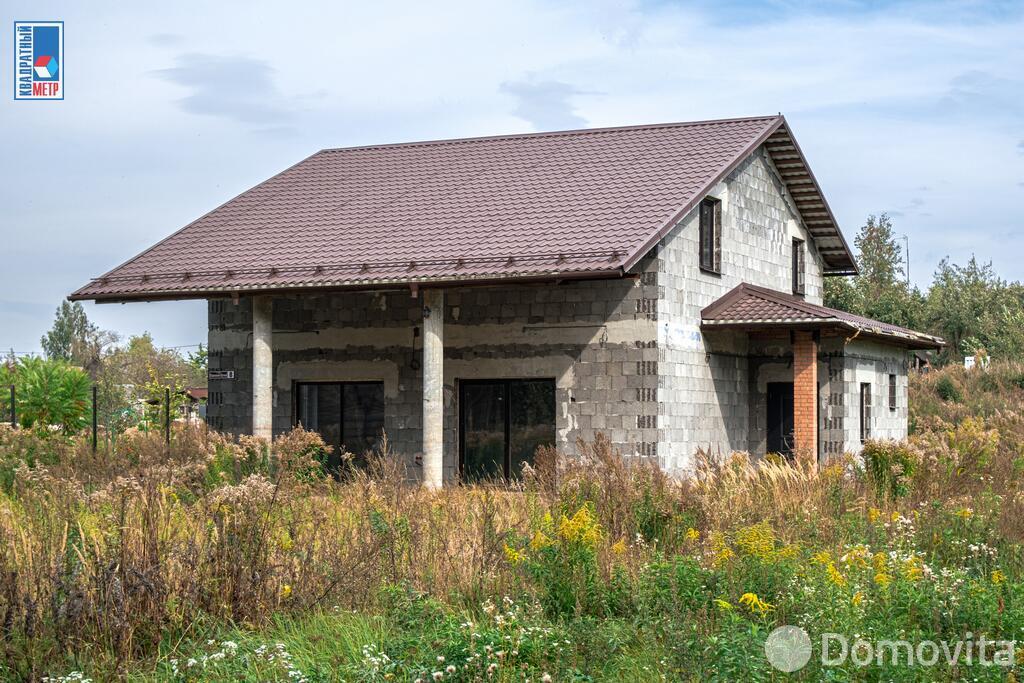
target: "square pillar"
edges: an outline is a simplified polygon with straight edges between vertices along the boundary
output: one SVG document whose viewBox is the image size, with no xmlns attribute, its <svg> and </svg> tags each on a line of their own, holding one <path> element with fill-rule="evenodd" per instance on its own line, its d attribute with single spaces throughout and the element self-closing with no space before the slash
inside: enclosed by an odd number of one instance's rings
<svg viewBox="0 0 1024 683">
<path fill-rule="evenodd" d="M 443 354 L 444 291 L 440 289 L 423 289 L 423 360 L 422 364 L 423 404 L 423 484 L 429 488 L 440 488 L 443 483 L 443 430 L 444 408 L 443 385 Z"/>
<path fill-rule="evenodd" d="M 814 333 L 798 331 L 793 334 L 794 414 L 794 429 L 795 453 L 799 456 L 817 458 L 818 443 L 817 404 L 817 368 L 817 341 Z"/>
<path fill-rule="evenodd" d="M 270 296 L 262 295 L 252 297 L 253 342 L 252 357 L 253 386 L 252 435 L 270 441 L 273 436 L 272 424 L 273 416 L 273 365 L 272 342 L 272 320 L 273 302 Z"/>
</svg>

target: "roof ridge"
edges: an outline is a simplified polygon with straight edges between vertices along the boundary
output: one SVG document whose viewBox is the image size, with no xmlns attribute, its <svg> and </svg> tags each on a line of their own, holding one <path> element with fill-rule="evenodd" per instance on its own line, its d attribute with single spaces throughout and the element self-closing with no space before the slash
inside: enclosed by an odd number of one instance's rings
<svg viewBox="0 0 1024 683">
<path fill-rule="evenodd" d="M 456 138 L 449 138 L 391 143 L 384 143 L 327 148 L 321 149 L 317 154 L 403 147 L 435 146 L 529 138 L 562 137 L 619 132 L 688 127 L 694 126 L 762 121 L 768 121 L 781 118 L 781 114 L 770 115 L 656 123 L 590 128 L 569 129 L 526 133 L 514 133 Z"/>
</svg>

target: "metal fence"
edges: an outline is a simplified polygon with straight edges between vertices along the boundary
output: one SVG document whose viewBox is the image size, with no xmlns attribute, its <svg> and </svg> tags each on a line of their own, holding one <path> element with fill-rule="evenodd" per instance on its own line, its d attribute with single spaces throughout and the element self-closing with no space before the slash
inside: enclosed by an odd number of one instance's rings
<svg viewBox="0 0 1024 683">
<path fill-rule="evenodd" d="M 175 410 L 172 403 L 172 394 L 171 387 L 166 387 L 162 398 L 159 402 L 152 400 L 144 401 L 145 404 L 151 407 L 159 407 L 161 426 L 165 442 L 169 444 L 171 439 L 173 418 Z M 91 401 L 89 426 L 92 450 L 95 452 L 98 448 L 100 428 L 99 409 L 99 395 L 98 386 L 94 384 L 91 388 Z M 18 395 L 16 385 L 11 384 L 9 389 L 9 422 L 11 427 L 15 429 L 19 427 Z M 194 414 L 190 406 L 184 417 L 190 420 Z M 0 406 L 4 403 L 0 400 Z M 199 411 L 200 416 L 203 411 Z"/>
</svg>

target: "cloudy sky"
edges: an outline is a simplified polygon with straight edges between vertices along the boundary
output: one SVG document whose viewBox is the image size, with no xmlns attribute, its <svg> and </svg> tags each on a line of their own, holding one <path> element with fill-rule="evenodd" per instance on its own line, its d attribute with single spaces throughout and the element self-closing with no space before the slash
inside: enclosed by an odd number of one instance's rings
<svg viewBox="0 0 1024 683">
<path fill-rule="evenodd" d="M 785 113 L 849 239 L 870 212 L 888 211 L 910 242 L 912 277 L 923 286 L 946 254 L 961 263 L 973 252 L 1009 279 L 1024 279 L 1024 5 L 1020 2 L 751 1 L 501 2 L 267 2 L 79 3 L 38 1 L 27 11 L 4 4 L 4 20 L 61 19 L 66 26 L 65 102 L 19 102 L 0 97 L 0 233 L 0 350 L 35 351 L 62 297 L 200 215 L 319 148 L 449 137 Z M 175 346 L 205 342 L 205 305 L 201 302 L 86 306 L 92 320 L 125 336 L 150 329 L 160 345 Z M 1 87 L 12 92 L 11 31 L 0 31 Z"/>
</svg>

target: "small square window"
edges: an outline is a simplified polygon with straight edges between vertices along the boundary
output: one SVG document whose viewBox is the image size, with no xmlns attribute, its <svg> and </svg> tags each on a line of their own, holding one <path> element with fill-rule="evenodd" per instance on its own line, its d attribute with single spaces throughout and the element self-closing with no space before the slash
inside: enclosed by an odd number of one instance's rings
<svg viewBox="0 0 1024 683">
<path fill-rule="evenodd" d="M 896 374 L 889 374 L 889 382 L 888 386 L 889 392 L 889 409 L 894 411 L 897 407 L 897 378 Z"/>
<path fill-rule="evenodd" d="M 795 295 L 805 295 L 805 258 L 806 250 L 804 240 L 794 239 L 792 242 L 792 290 Z"/>
<path fill-rule="evenodd" d="M 721 274 L 721 202 L 717 199 L 708 197 L 701 202 L 699 212 L 699 262 L 701 270 L 717 274 Z"/>
</svg>

